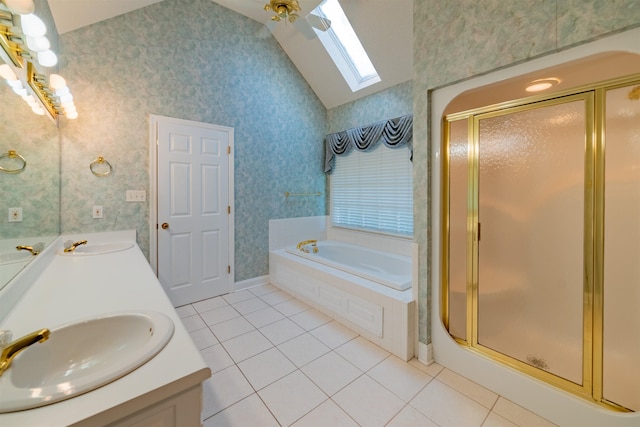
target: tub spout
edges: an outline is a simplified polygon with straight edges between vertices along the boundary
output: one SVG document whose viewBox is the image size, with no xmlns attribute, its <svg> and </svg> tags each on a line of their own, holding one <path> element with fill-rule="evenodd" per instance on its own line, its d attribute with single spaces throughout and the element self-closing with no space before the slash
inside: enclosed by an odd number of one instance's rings
<svg viewBox="0 0 640 427">
<path fill-rule="evenodd" d="M 0 356 L 0 376 L 9 368 L 15 356 L 23 350 L 36 343 L 46 341 L 50 335 L 49 329 L 42 329 L 27 335 L 14 341 L 4 348 Z"/>
<path fill-rule="evenodd" d="M 24 250 L 31 252 L 34 256 L 39 254 L 43 249 L 45 244 L 41 243 L 37 243 L 37 244 L 33 246 L 29 246 L 23 245 L 16 246 L 17 251 Z"/>
<path fill-rule="evenodd" d="M 301 251 L 309 254 L 309 250 L 304 246 L 308 245 L 312 245 L 313 249 L 313 252 L 316 253 L 318 252 L 317 244 L 317 240 L 305 240 L 307 241 L 302 241 L 298 244 L 296 248 Z"/>
</svg>

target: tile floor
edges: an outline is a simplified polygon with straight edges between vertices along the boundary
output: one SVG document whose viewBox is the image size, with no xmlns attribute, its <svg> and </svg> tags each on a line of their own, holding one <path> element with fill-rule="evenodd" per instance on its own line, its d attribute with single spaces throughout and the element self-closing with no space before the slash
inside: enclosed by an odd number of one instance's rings
<svg viewBox="0 0 640 427">
<path fill-rule="evenodd" d="M 203 427 L 222 426 L 297 426 L 339 427 L 358 426 L 453 426 L 458 427 L 549 426 L 553 424 L 455 373 L 436 364 L 427 367 L 416 360 L 405 362 L 288 294 L 269 284 L 180 307 L 176 310 L 211 370 L 213 376 L 204 383 Z"/>
</svg>

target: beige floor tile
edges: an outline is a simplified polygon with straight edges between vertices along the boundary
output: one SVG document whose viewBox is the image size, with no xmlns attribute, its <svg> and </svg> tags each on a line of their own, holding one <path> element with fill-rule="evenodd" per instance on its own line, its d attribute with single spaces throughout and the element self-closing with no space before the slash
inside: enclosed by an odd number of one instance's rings
<svg viewBox="0 0 640 427">
<path fill-rule="evenodd" d="M 361 371 L 339 355 L 334 352 L 330 352 L 302 367 L 301 370 L 328 395 L 332 396 L 351 382 L 362 375 Z"/>
<path fill-rule="evenodd" d="M 229 305 L 223 297 L 216 297 L 197 302 L 193 304 L 194 309 L 199 313 L 201 313 Z"/>
<path fill-rule="evenodd" d="M 517 425 L 523 427 L 551 427 L 556 425 L 549 421 L 508 400 L 502 397 L 500 397 L 497 401 L 493 409 L 493 412 L 507 420 L 512 422 Z"/>
<path fill-rule="evenodd" d="M 259 331 L 275 345 L 281 344 L 289 340 L 305 333 L 304 329 L 303 329 L 290 320 L 286 318 L 270 324 L 259 329 Z"/>
<path fill-rule="evenodd" d="M 209 328 L 205 328 L 190 332 L 190 335 L 196 347 L 200 350 L 214 345 L 218 343 L 218 341 L 214 335 Z"/>
<path fill-rule="evenodd" d="M 336 403 L 351 417 L 362 426 L 372 427 L 379 426 L 383 426 L 391 420 L 405 405 L 403 401 L 381 385 L 376 382 L 368 376 L 363 375 L 334 395 L 331 399 Z"/>
<path fill-rule="evenodd" d="M 255 330 L 255 328 L 243 317 L 238 317 L 226 321 L 209 326 L 209 327 L 219 341 L 223 342 L 248 332 Z"/>
<path fill-rule="evenodd" d="M 366 373 L 371 377 L 401 398 L 403 401 L 408 402 L 432 380 L 432 377 L 394 356 L 390 356 Z"/>
<path fill-rule="evenodd" d="M 293 299 L 293 296 L 283 291 L 279 290 L 274 292 L 268 293 L 261 296 L 260 297 L 263 301 L 270 305 L 276 305 Z"/>
<path fill-rule="evenodd" d="M 334 349 L 357 337 L 358 335 L 344 326 L 334 321 L 332 321 L 309 332 L 330 348 Z"/>
<path fill-rule="evenodd" d="M 332 321 L 332 319 L 319 311 L 315 309 L 310 309 L 294 315 L 289 318 L 303 328 L 308 331 L 316 328 Z"/>
<path fill-rule="evenodd" d="M 241 316 L 231 305 L 225 305 L 220 307 L 200 313 L 200 315 L 206 324 L 210 326 L 230 320 Z"/>
<path fill-rule="evenodd" d="M 196 310 L 195 309 L 191 304 L 189 304 L 175 308 L 176 312 L 181 319 L 187 317 L 197 314 Z"/>
<path fill-rule="evenodd" d="M 328 399 L 325 393 L 324 393 L 303 374 L 298 369 L 296 371 L 259 391 L 258 394 L 268 407 L 282 426 L 289 426 Z"/>
<path fill-rule="evenodd" d="M 517 425 L 507 420 L 494 412 L 491 411 L 482 425 L 482 427 L 517 427 Z"/>
<path fill-rule="evenodd" d="M 441 382 L 458 391 L 489 409 L 491 409 L 498 399 L 498 395 L 474 382 L 448 369 L 443 369 L 436 378 Z"/>
<path fill-rule="evenodd" d="M 203 383 L 203 413 L 202 418 L 205 419 L 249 396 L 255 392 L 238 368 L 234 365 L 219 372 L 213 375 Z"/>
<path fill-rule="evenodd" d="M 238 363 L 238 366 L 255 390 L 259 390 L 296 370 L 296 366 L 290 361 L 276 348 L 272 348 L 267 350 Z"/>
<path fill-rule="evenodd" d="M 489 410 L 461 393 L 434 379 L 410 402 L 410 405 L 438 424 L 444 426 L 454 426 L 479 427 L 482 423 L 488 414 Z"/>
<path fill-rule="evenodd" d="M 273 305 L 276 309 L 286 316 L 290 317 L 294 315 L 311 309 L 310 306 L 296 299 L 291 299 L 286 301 Z"/>
<path fill-rule="evenodd" d="M 196 314 L 197 315 L 193 315 L 180 319 L 188 332 L 193 332 L 197 330 L 205 328 L 207 326 L 203 320 L 200 316 Z"/>
<path fill-rule="evenodd" d="M 358 424 L 352 419 L 337 405 L 332 400 L 327 400 L 292 425 L 295 427 L 326 427 L 330 426 L 341 427 L 358 427 Z"/>
<path fill-rule="evenodd" d="M 225 369 L 235 364 L 233 360 L 229 355 L 221 344 L 218 344 L 200 351 L 203 358 L 212 371 L 212 373 L 216 373 Z"/>
<path fill-rule="evenodd" d="M 329 352 L 331 350 L 311 334 L 305 333 L 279 345 L 278 349 L 297 366 L 301 367 Z"/>
<path fill-rule="evenodd" d="M 258 331 L 254 330 L 252 331 L 238 336 L 226 341 L 221 342 L 225 349 L 234 361 L 238 363 L 264 351 L 274 346 Z"/>
<path fill-rule="evenodd" d="M 232 305 L 240 314 L 245 315 L 269 307 L 269 305 L 257 297 L 253 297 L 233 304 Z"/>
<path fill-rule="evenodd" d="M 269 307 L 247 314 L 244 317 L 257 328 L 261 328 L 262 327 L 280 320 L 285 318 L 283 314 L 273 308 L 269 306 Z"/>
<path fill-rule="evenodd" d="M 365 372 L 372 368 L 385 359 L 389 357 L 390 353 L 366 339 L 360 336 L 336 348 L 335 351 L 354 365 L 361 370 Z"/>
<path fill-rule="evenodd" d="M 247 290 L 257 296 L 260 296 L 275 292 L 279 290 L 280 289 L 271 284 L 267 284 L 263 285 L 257 286 L 247 289 Z"/>
<path fill-rule="evenodd" d="M 252 395 L 238 402 L 203 422 L 203 427 L 239 427 L 243 426 L 278 427 L 278 423 L 261 400 L 256 394 Z"/>
<path fill-rule="evenodd" d="M 436 423 L 431 420 L 411 406 L 407 405 L 387 424 L 387 427 L 439 427 Z"/>
<path fill-rule="evenodd" d="M 235 292 L 224 295 L 221 297 L 230 304 L 238 303 L 238 302 L 251 298 L 255 297 L 255 295 L 247 290 L 242 290 L 244 291 Z"/>
</svg>

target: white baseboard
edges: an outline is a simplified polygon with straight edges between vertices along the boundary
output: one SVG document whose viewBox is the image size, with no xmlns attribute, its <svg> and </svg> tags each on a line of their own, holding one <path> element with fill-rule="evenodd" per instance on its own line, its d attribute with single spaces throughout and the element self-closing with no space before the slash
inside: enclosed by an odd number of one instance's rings
<svg viewBox="0 0 640 427">
<path fill-rule="evenodd" d="M 419 342 L 418 345 L 418 360 L 425 365 L 429 365 L 435 362 L 434 361 L 432 343 L 426 344 Z"/>
<path fill-rule="evenodd" d="M 264 275 L 266 276 L 261 276 L 234 283 L 234 292 L 239 292 L 237 291 L 245 290 L 252 287 L 268 284 L 269 282 L 269 275 Z"/>
</svg>

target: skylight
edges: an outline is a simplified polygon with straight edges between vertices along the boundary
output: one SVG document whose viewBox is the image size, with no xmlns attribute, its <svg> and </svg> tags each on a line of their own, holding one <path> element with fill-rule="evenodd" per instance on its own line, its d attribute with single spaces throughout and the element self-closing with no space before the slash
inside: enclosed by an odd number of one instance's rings
<svg viewBox="0 0 640 427">
<path fill-rule="evenodd" d="M 324 32 L 313 28 L 320 40 L 353 92 L 363 89 L 381 80 L 345 14 L 337 0 L 325 0 L 311 13 L 327 19 L 331 22 L 330 28 Z"/>
</svg>

